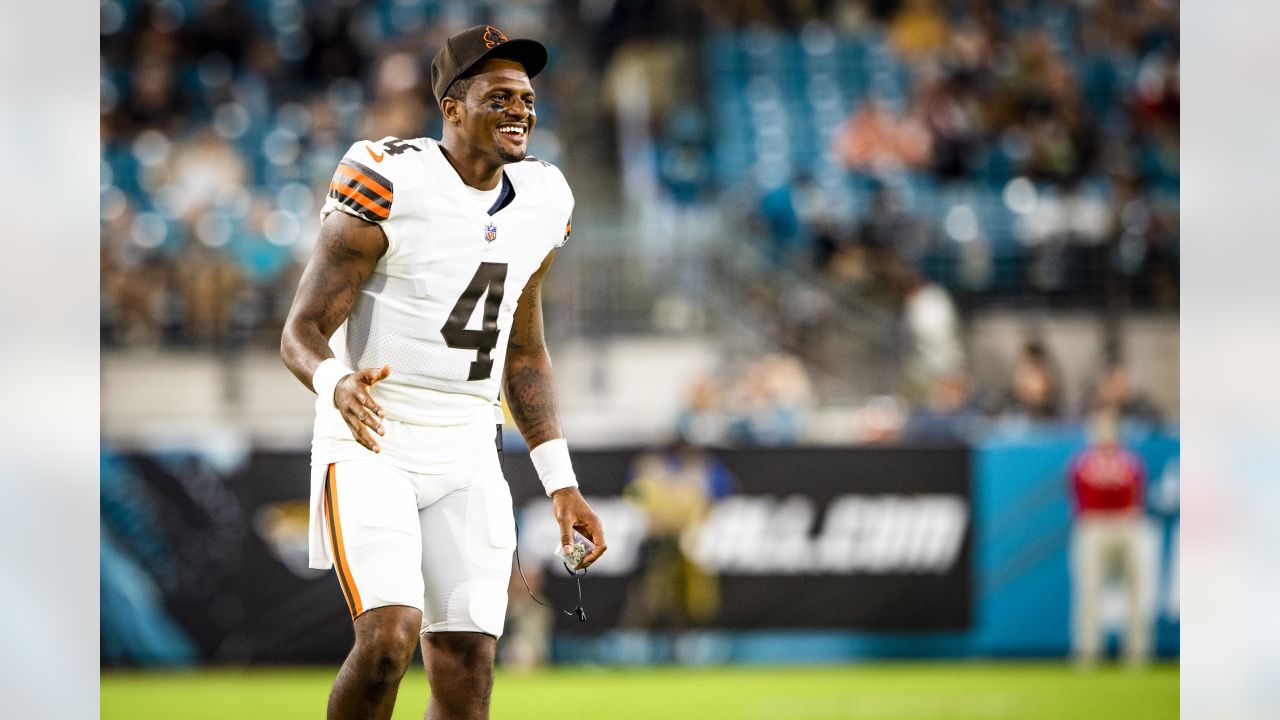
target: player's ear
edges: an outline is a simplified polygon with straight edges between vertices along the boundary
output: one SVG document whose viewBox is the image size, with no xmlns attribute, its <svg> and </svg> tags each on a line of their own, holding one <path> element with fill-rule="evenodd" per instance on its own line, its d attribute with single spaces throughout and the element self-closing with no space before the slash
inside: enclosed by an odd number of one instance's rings
<svg viewBox="0 0 1280 720">
<path fill-rule="evenodd" d="M 443 118 L 446 123 L 460 123 L 463 110 L 462 104 L 455 98 L 447 96 L 441 100 L 440 107 Z"/>
</svg>

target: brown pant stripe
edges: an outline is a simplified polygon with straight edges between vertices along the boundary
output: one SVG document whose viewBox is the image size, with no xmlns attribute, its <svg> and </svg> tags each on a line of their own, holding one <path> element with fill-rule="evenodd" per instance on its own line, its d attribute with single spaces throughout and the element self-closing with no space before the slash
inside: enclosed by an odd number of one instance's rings
<svg viewBox="0 0 1280 720">
<path fill-rule="evenodd" d="M 342 590 L 352 617 L 358 617 L 363 611 L 362 602 L 357 588 L 354 582 L 345 553 L 340 520 L 336 498 L 336 465 L 332 463 L 328 465 L 328 473 L 325 485 L 325 508 L 330 534 L 331 546 L 334 564 Z"/>
</svg>

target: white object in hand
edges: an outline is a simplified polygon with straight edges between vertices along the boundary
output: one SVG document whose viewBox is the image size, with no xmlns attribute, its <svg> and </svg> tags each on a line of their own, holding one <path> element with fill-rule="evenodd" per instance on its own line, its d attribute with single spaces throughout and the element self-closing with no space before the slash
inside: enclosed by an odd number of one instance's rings
<svg viewBox="0 0 1280 720">
<path fill-rule="evenodd" d="M 563 546 L 556 546 L 555 555 L 559 557 L 569 571 L 574 572 L 579 570 L 578 566 L 584 557 L 594 549 L 594 544 L 575 529 L 573 533 L 572 552 L 565 554 Z"/>
</svg>

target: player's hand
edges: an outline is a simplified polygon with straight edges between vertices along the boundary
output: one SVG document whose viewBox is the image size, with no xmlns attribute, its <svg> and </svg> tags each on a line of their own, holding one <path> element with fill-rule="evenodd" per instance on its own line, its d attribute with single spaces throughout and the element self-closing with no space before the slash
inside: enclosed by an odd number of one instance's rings
<svg viewBox="0 0 1280 720">
<path fill-rule="evenodd" d="M 603 554 L 607 548 L 600 520 L 581 494 L 577 486 L 556 490 L 552 495 L 552 511 L 560 529 L 560 541 L 566 556 L 572 552 L 573 533 L 575 529 L 588 539 L 595 545 L 594 549 L 583 558 L 576 569 L 585 569 Z"/>
<path fill-rule="evenodd" d="M 335 386 L 334 403 L 356 440 L 369 450 L 376 453 L 381 452 L 377 437 L 386 434 L 381 420 L 385 415 L 383 409 L 373 398 L 371 391 L 374 384 L 388 377 L 390 373 L 390 365 L 385 365 L 381 368 L 369 368 L 356 371 L 343 377 Z"/>
</svg>

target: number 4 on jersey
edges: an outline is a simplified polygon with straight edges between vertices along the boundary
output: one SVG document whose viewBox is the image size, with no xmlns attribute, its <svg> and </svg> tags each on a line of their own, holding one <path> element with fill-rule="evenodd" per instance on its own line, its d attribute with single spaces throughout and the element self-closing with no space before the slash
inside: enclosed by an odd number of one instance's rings
<svg viewBox="0 0 1280 720">
<path fill-rule="evenodd" d="M 476 359 L 470 364 L 469 381 L 486 379 L 491 375 L 493 363 L 491 353 L 498 343 L 499 331 L 497 322 L 508 267 L 506 263 L 482 262 L 471 280 L 451 311 L 447 321 L 441 329 L 441 333 L 449 348 L 477 350 Z M 466 327 L 482 295 L 485 299 L 481 330 L 471 330 Z"/>
</svg>

